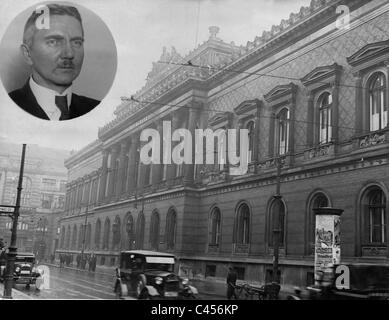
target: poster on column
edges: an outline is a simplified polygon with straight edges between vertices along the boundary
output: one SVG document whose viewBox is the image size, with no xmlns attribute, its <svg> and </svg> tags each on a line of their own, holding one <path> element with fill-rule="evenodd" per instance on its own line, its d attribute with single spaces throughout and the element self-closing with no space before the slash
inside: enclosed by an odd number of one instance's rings
<svg viewBox="0 0 389 320">
<path fill-rule="evenodd" d="M 334 235 L 335 217 L 331 215 L 317 215 L 316 218 L 315 245 L 315 282 L 323 281 L 329 277 L 332 272 L 332 268 L 334 264 L 335 249 L 334 244 Z"/>
</svg>

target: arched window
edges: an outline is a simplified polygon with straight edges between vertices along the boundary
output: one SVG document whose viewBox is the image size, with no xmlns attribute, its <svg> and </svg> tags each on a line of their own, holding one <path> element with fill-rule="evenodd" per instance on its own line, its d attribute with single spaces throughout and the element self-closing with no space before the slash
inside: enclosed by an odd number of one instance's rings
<svg viewBox="0 0 389 320">
<path fill-rule="evenodd" d="M 125 232 L 125 237 L 126 235 L 125 242 L 125 249 L 130 250 L 133 248 L 134 236 L 134 225 L 133 218 L 131 214 L 132 213 L 127 213 L 124 224 Z"/>
<path fill-rule="evenodd" d="M 249 121 L 246 126 L 247 131 L 248 129 L 249 144 L 248 157 L 248 161 L 251 162 L 254 160 L 253 154 L 254 150 L 255 136 L 255 126 L 254 121 Z"/>
<path fill-rule="evenodd" d="M 370 131 L 380 130 L 386 127 L 388 122 L 388 108 L 386 98 L 386 92 L 387 88 L 386 79 L 385 75 L 381 72 L 375 72 L 369 79 L 369 109 L 370 127 Z"/>
<path fill-rule="evenodd" d="M 221 231 L 221 213 L 219 208 L 215 207 L 212 211 L 211 213 L 210 220 L 210 227 L 209 244 L 213 246 L 218 246 L 220 245 Z"/>
<path fill-rule="evenodd" d="M 136 244 L 135 242 L 136 249 L 142 249 L 144 244 L 144 237 L 145 221 L 144 214 L 141 212 L 138 216 L 137 220 L 136 233 Z"/>
<path fill-rule="evenodd" d="M 106 218 L 104 225 L 103 240 L 102 250 L 103 249 L 108 249 L 109 247 L 109 242 L 110 226 L 110 222 L 109 218 Z"/>
<path fill-rule="evenodd" d="M 273 236 L 274 230 L 277 229 L 280 231 L 279 234 L 279 247 L 283 247 L 284 246 L 285 234 L 285 211 L 286 211 L 284 203 L 280 200 L 274 200 L 271 205 L 270 210 L 270 216 L 269 231 L 268 236 L 269 234 L 268 241 L 269 247 L 273 247 L 274 243 Z M 277 216 L 277 212 L 279 218 L 277 224 L 277 219 L 274 218 Z"/>
<path fill-rule="evenodd" d="M 311 198 L 309 202 L 307 216 L 307 223 L 308 227 L 307 234 L 307 254 L 314 254 L 315 238 L 316 218 L 315 214 L 314 209 L 318 208 L 329 207 L 330 203 L 328 198 L 325 194 L 321 192 L 316 192 Z"/>
<path fill-rule="evenodd" d="M 150 228 L 150 244 L 152 249 L 154 250 L 158 250 L 160 233 L 160 222 L 159 213 L 156 211 L 154 211 L 151 217 Z"/>
<path fill-rule="evenodd" d="M 289 130 L 290 125 L 289 124 L 290 117 L 289 113 L 289 109 L 285 108 L 283 108 L 277 115 L 277 151 L 279 155 L 283 155 L 287 153 L 289 148 Z"/>
<path fill-rule="evenodd" d="M 112 250 L 119 249 L 120 245 L 120 241 L 121 237 L 120 232 L 121 225 L 120 218 L 119 216 L 116 216 L 114 222 L 112 226 Z"/>
<path fill-rule="evenodd" d="M 235 243 L 240 244 L 249 244 L 250 240 L 250 210 L 247 204 L 243 203 L 238 208 L 236 217 L 235 230 Z"/>
<path fill-rule="evenodd" d="M 319 143 L 323 144 L 331 141 L 332 135 L 332 125 L 331 121 L 332 113 L 332 96 L 330 92 L 325 92 L 318 98 L 319 121 Z"/>
<path fill-rule="evenodd" d="M 95 247 L 96 249 L 100 249 L 100 245 L 101 231 L 101 223 L 100 219 L 97 219 L 95 226 Z"/>
<path fill-rule="evenodd" d="M 386 245 L 387 240 L 386 235 L 386 198 L 384 193 L 381 188 L 377 186 L 369 188 L 365 193 L 362 199 L 365 231 L 364 229 L 364 244 L 381 245 Z"/>
<path fill-rule="evenodd" d="M 73 228 L 72 241 L 72 249 L 76 249 L 77 247 L 77 227 L 75 224 Z"/>
<path fill-rule="evenodd" d="M 167 215 L 166 228 L 166 239 L 167 249 L 169 250 L 173 250 L 175 246 L 176 236 L 176 223 L 177 225 L 176 218 L 176 213 L 174 209 L 169 210 L 169 211 Z"/>
</svg>

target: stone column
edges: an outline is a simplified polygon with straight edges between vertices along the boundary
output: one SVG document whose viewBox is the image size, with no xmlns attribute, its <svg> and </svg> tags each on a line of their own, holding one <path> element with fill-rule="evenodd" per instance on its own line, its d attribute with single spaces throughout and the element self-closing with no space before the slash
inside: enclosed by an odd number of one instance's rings
<svg viewBox="0 0 389 320">
<path fill-rule="evenodd" d="M 114 171 L 119 151 L 119 145 L 115 145 L 112 149 L 111 158 L 109 169 L 110 173 L 109 172 L 108 191 L 108 198 L 110 198 L 113 196 L 114 188 L 116 181 L 114 181 L 117 176 Z"/>
<path fill-rule="evenodd" d="M 159 120 L 156 126 L 160 136 L 160 164 L 153 164 L 151 165 L 151 169 L 152 181 L 153 189 L 157 189 L 159 184 L 161 180 L 161 176 L 163 167 L 163 157 L 162 159 L 163 151 L 163 145 L 162 141 L 163 137 L 163 132 L 162 127 L 163 129 L 163 122 Z"/>
<path fill-rule="evenodd" d="M 314 123 L 318 123 L 315 120 L 315 111 L 314 100 L 314 96 L 312 92 L 310 92 L 308 96 L 308 101 L 307 105 L 308 105 L 307 115 L 308 119 L 307 128 L 307 143 L 308 147 L 313 147 L 316 142 L 317 142 L 316 135 L 315 128 Z"/>
<path fill-rule="evenodd" d="M 194 172 L 195 150 L 195 140 L 194 142 L 195 135 L 196 123 L 198 119 L 199 114 L 199 110 L 196 108 L 196 104 L 192 103 L 188 113 L 187 124 L 187 128 L 191 134 L 192 138 L 192 162 L 189 164 L 185 163 L 184 166 L 184 182 L 185 184 L 189 184 L 193 183 L 194 179 Z"/>
<path fill-rule="evenodd" d="M 355 134 L 358 135 L 362 134 L 364 125 L 363 106 L 363 96 L 362 79 L 362 75 L 358 72 L 354 74 L 355 78 L 355 94 L 356 92 L 355 101 L 355 122 L 356 120 L 355 127 Z"/>
<path fill-rule="evenodd" d="M 125 162 L 127 154 L 128 149 L 127 142 L 123 141 L 120 144 L 119 166 L 119 168 L 118 166 L 116 185 L 115 190 L 115 194 L 116 198 L 119 198 L 122 194 L 124 190 L 123 189 L 123 180 L 127 177 L 124 177 L 125 171 Z"/>
<path fill-rule="evenodd" d="M 388 81 L 389 79 L 386 79 L 386 113 L 387 111 L 386 118 L 386 128 L 389 128 L 389 105 L 388 107 L 389 99 L 389 90 Z M 387 60 L 386 62 L 385 60 L 386 74 L 389 75 L 389 60 Z M 389 249 L 388 247 L 388 251 L 389 253 Z"/>
<path fill-rule="evenodd" d="M 255 165 L 254 170 L 255 174 L 257 170 L 258 159 L 259 161 L 259 136 L 260 120 L 259 107 L 257 107 L 254 120 L 254 134 L 253 151 L 253 158 L 252 158 Z"/>
<path fill-rule="evenodd" d="M 339 82 L 337 79 L 334 84 L 332 92 L 332 105 L 331 120 L 332 140 L 336 143 L 338 143 L 338 131 L 339 110 L 338 112 L 339 106 Z"/>
<path fill-rule="evenodd" d="M 137 150 L 139 142 L 139 138 L 138 134 L 133 134 L 130 139 L 130 144 L 128 156 L 129 158 L 127 172 L 127 192 L 131 193 L 135 190 L 136 186 L 136 177 L 137 167 L 136 169 L 138 159 L 137 158 L 137 154 L 138 154 Z"/>
<path fill-rule="evenodd" d="M 269 127 L 268 144 L 268 154 L 269 158 L 273 158 L 275 154 L 275 138 L 277 135 L 275 130 L 277 127 L 276 123 L 277 119 L 277 118 L 275 113 L 273 109 L 271 113 L 270 111 L 270 118 L 269 116 L 270 123 Z"/>
<path fill-rule="evenodd" d="M 109 150 L 103 150 L 103 154 L 102 169 L 100 183 L 99 191 L 99 195 L 98 199 L 100 203 L 103 201 L 104 201 L 105 195 L 106 184 L 108 172 L 108 160 Z"/>
<path fill-rule="evenodd" d="M 177 164 L 173 163 L 173 160 L 172 163 L 167 165 L 167 182 L 168 186 L 172 186 L 176 177 L 176 170 Z M 172 116 L 171 127 L 172 132 L 171 132 L 173 135 L 174 130 L 178 128 L 179 127 L 180 113 L 176 110 L 173 114 Z M 172 152 L 174 148 L 177 143 L 172 141 L 171 148 Z"/>
</svg>

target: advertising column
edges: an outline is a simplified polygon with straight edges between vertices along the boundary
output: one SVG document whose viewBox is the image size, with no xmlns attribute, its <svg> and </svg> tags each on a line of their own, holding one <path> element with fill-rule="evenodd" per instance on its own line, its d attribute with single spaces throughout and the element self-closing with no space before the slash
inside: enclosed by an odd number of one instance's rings
<svg viewBox="0 0 389 320">
<path fill-rule="evenodd" d="M 329 285 L 332 281 L 334 274 L 334 265 L 340 264 L 340 216 L 343 211 L 342 209 L 326 208 L 315 208 L 314 210 L 316 218 L 315 239 L 315 285 Z"/>
</svg>

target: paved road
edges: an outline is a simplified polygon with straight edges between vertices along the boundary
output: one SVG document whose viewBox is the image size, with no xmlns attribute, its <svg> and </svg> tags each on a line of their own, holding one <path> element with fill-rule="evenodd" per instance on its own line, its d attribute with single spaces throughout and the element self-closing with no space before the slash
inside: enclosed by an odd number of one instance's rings
<svg viewBox="0 0 389 320">
<path fill-rule="evenodd" d="M 20 290 L 35 299 L 116 299 L 112 286 L 113 286 L 113 276 L 86 272 L 68 269 L 62 269 L 55 267 L 49 267 L 49 288 L 44 288 L 38 291 L 32 285 L 30 290 L 25 289 L 25 285 L 16 285 L 16 289 Z"/>
<path fill-rule="evenodd" d="M 15 289 L 17 289 L 28 295 L 33 299 L 99 299 L 117 299 L 113 291 L 114 276 L 108 274 L 96 273 L 65 268 L 61 268 L 50 266 L 49 271 L 45 273 L 45 278 L 49 272 L 49 279 L 48 288 L 43 288 L 40 290 L 35 290 L 35 286 L 32 286 L 28 291 L 24 285 L 16 285 Z M 225 298 L 214 294 L 208 294 L 199 290 L 201 298 L 209 300 Z"/>
</svg>

